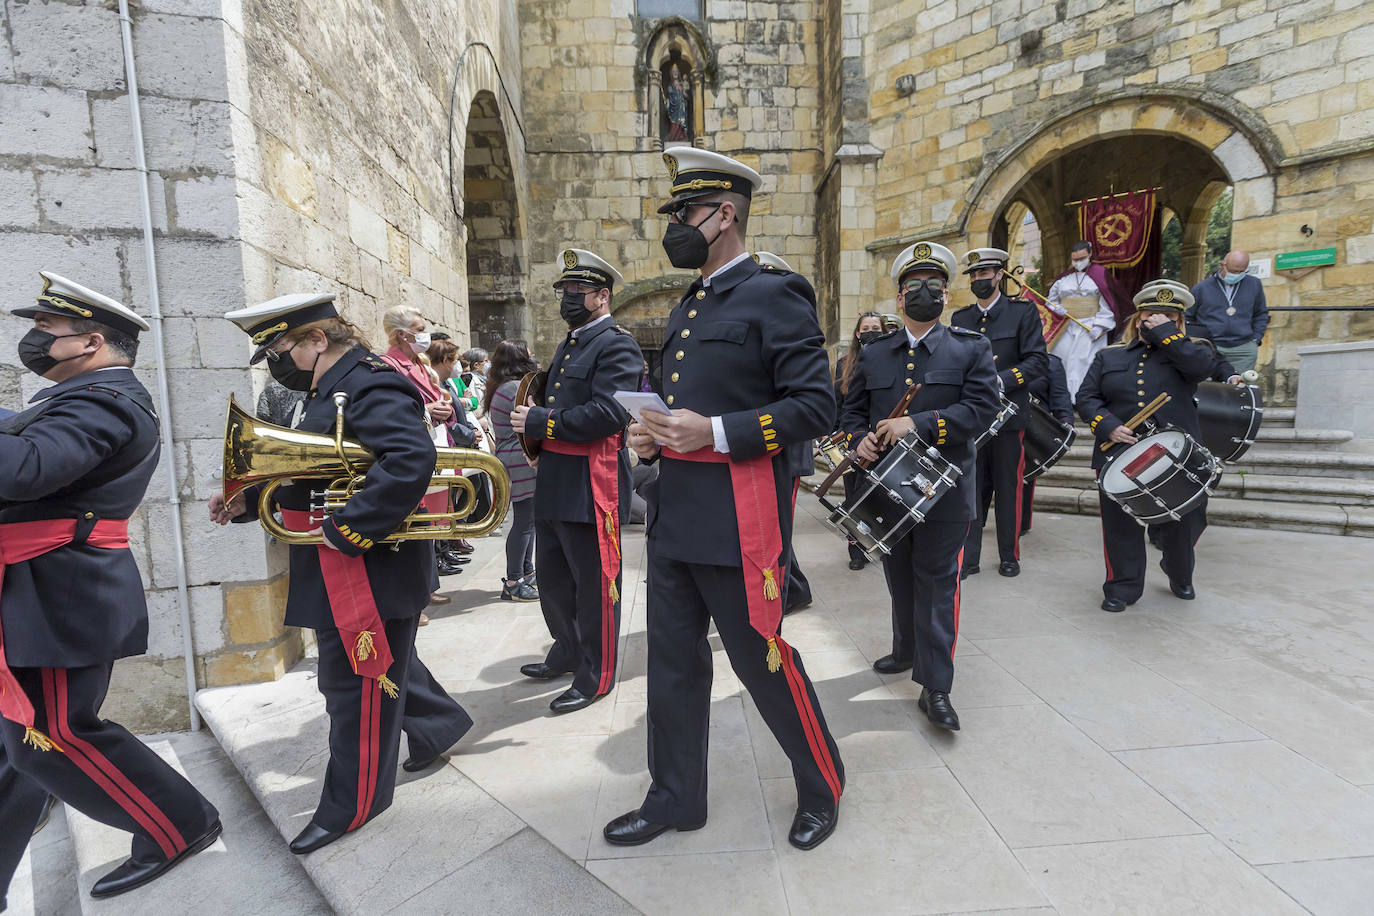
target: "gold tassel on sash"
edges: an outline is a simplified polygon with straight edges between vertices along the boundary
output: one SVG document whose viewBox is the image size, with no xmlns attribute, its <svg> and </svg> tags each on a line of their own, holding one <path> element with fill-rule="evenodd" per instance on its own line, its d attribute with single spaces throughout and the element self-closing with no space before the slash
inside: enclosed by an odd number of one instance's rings
<svg viewBox="0 0 1374 916">
<path fill-rule="evenodd" d="M 65 751 L 42 732 L 37 729 L 30 726 L 26 727 L 23 739 L 23 743 L 27 744 L 40 751 L 56 750 L 61 753 L 65 753 Z"/>
<path fill-rule="evenodd" d="M 617 558 L 621 558 L 621 551 L 616 533 L 615 520 L 614 516 L 611 511 L 606 511 L 604 519 L 606 531 L 611 544 L 615 547 Z"/>
<path fill-rule="evenodd" d="M 614 579 L 610 579 L 608 583 L 609 586 L 608 591 L 609 597 L 612 602 L 618 602 L 620 599 L 619 591 Z"/>
<path fill-rule="evenodd" d="M 377 656 L 373 638 L 374 634 L 371 631 L 365 630 L 359 633 L 355 645 L 355 656 L 358 661 L 364 661 Z"/>
<path fill-rule="evenodd" d="M 780 669 L 782 661 L 781 654 L 776 641 L 776 636 L 767 640 L 768 649 L 766 658 L 767 668 L 770 673 L 775 673 Z"/>
<path fill-rule="evenodd" d="M 774 576 L 773 568 L 766 568 L 762 570 L 764 579 L 763 588 L 764 597 L 768 600 L 777 600 L 780 596 L 780 591 Z"/>
<path fill-rule="evenodd" d="M 383 674 L 378 679 L 378 685 L 387 697 L 394 700 L 398 698 L 399 691 L 395 683 L 389 679 L 387 675 Z"/>
</svg>

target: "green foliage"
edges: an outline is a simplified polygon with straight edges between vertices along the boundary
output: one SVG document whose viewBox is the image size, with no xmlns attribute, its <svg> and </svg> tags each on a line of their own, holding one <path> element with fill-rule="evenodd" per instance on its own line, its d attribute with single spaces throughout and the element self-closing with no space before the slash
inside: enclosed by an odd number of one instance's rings
<svg viewBox="0 0 1374 916">
<path fill-rule="evenodd" d="M 1210 212 L 1205 239 L 1204 276 L 1212 274 L 1230 249 L 1233 199 L 1233 192 L 1229 188 L 1220 195 Z M 1181 247 L 1183 231 L 1181 220 L 1175 215 L 1163 229 L 1161 238 L 1162 250 L 1161 277 L 1177 280 L 1181 280 Z"/>
<path fill-rule="evenodd" d="M 1181 277 L 1181 255 L 1182 225 L 1177 216 L 1173 216 L 1164 228 L 1161 235 L 1162 254 L 1161 265 L 1161 277 L 1178 281 Z"/>
</svg>

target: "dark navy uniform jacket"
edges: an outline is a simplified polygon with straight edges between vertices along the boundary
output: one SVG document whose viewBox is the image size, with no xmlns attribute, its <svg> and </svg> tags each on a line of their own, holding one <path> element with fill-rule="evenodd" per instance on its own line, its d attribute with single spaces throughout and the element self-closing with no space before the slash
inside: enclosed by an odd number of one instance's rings
<svg viewBox="0 0 1374 916">
<path fill-rule="evenodd" d="M 995 372 L 990 343 L 980 334 L 936 323 L 913 349 L 905 328 L 893 331 L 862 349 L 844 404 L 839 424 L 853 446 L 892 412 L 913 382 L 923 385 L 907 411 L 920 438 L 963 471 L 954 492 L 943 495 L 927 515 L 928 520 L 967 521 L 975 518 L 975 450 L 972 442 L 991 424 L 999 405 Z"/>
<path fill-rule="evenodd" d="M 345 437 L 360 443 L 377 457 L 366 472 L 364 488 L 329 518 L 346 555 L 362 556 L 381 619 L 398 619 L 419 614 L 438 585 L 432 542 L 425 540 L 404 541 L 395 547 L 375 543 L 390 534 L 419 505 L 435 470 L 436 452 L 429 434 L 420 395 L 412 383 L 375 354 L 357 346 L 339 359 L 310 394 L 296 429 L 333 436 L 336 414 L 333 396 L 338 391 L 350 396 L 344 411 Z M 292 546 L 290 550 L 290 579 L 285 624 L 319 629 L 335 627 L 321 571 L 317 546 Z M 301 483 L 278 488 L 276 505 L 307 511 L 328 482 Z M 234 521 L 256 519 L 257 487 L 246 490 L 248 512 Z"/>
<path fill-rule="evenodd" d="M 1014 430 L 1026 428 L 1025 410 L 1033 387 L 1048 373 L 1048 358 L 1043 336 L 1043 327 L 1034 304 L 1027 301 L 999 295 L 985 316 L 976 304 L 957 311 L 951 318 L 952 326 L 980 332 L 991 341 L 994 362 L 1005 396 L 1017 406 L 1019 412 L 1009 420 L 1005 428 Z"/>
<path fill-rule="evenodd" d="M 1194 400 L 1198 383 L 1209 378 L 1216 360 L 1214 348 L 1187 338 L 1171 323 L 1156 329 L 1141 327 L 1141 337 L 1130 344 L 1107 347 L 1096 354 L 1077 393 L 1076 407 L 1082 419 L 1090 425 L 1098 444 L 1106 441 L 1110 434 L 1161 393 L 1169 393 L 1172 399 L 1150 418 L 1158 425 L 1172 425 L 1200 440 L 1198 413 Z M 1100 448 L 1093 448 L 1092 466 L 1099 469 L 1107 458 Z"/>
<path fill-rule="evenodd" d="M 556 349 L 549 367 L 544 405 L 532 407 L 526 419 L 526 435 L 580 444 L 617 435 L 630 423 L 630 416 L 613 397 L 615 391 L 638 391 L 644 358 L 633 337 L 608 318 L 571 333 Z M 588 457 L 544 451 L 540 453 L 536 475 L 535 518 L 541 520 L 591 523 L 595 522 Z M 628 452 L 622 448 L 618 455 L 620 523 L 628 523 L 632 484 Z"/>
<path fill-rule="evenodd" d="M 714 277 L 706 288 L 698 276 L 670 314 L 663 346 L 663 394 L 670 407 L 721 417 L 732 461 L 771 455 L 786 554 L 790 534 L 795 476 L 803 465 L 802 450 L 808 441 L 829 433 L 834 423 L 835 406 L 823 336 L 817 319 L 814 290 L 800 274 L 764 268 L 749 258 Z M 741 563 L 737 517 L 728 465 L 664 459 L 650 506 L 649 539 L 659 555 L 691 563 L 737 566 Z"/>
<path fill-rule="evenodd" d="M 84 539 L 98 519 L 129 519 L 142 500 L 159 458 L 158 426 L 149 394 L 128 368 L 113 368 L 84 373 L 42 391 L 33 398 L 34 407 L 0 421 L 0 523 L 78 518 L 78 539 Z M 84 667 L 146 652 L 148 625 L 143 584 L 132 551 L 74 543 L 27 561 L 5 567 L 1 610 L 7 663 L 19 667 Z"/>
</svg>

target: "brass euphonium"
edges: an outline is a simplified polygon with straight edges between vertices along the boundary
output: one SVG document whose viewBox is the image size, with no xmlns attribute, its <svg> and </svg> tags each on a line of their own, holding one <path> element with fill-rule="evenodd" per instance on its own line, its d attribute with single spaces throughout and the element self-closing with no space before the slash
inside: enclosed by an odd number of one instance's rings
<svg viewBox="0 0 1374 916">
<path fill-rule="evenodd" d="M 310 480 L 326 482 L 322 510 L 326 514 L 342 508 L 353 493 L 362 488 L 366 472 L 376 457 L 360 443 L 343 438 L 343 412 L 348 395 L 335 393 L 336 421 L 334 437 L 274 425 L 256 418 L 230 398 L 226 425 L 223 465 L 223 491 L 226 502 L 249 486 L 263 484 L 258 497 L 258 516 L 264 530 L 283 542 L 296 545 L 320 545 L 322 537 L 286 529 L 271 513 L 273 494 L 279 485 Z M 476 449 L 437 447 L 436 469 L 430 481 L 430 488 L 448 488 L 452 507 L 447 513 L 410 512 L 398 529 L 378 543 L 393 543 L 409 540 L 457 539 L 483 536 L 496 528 L 504 518 L 510 503 L 510 479 L 497 457 Z M 475 511 L 476 491 L 472 482 L 459 473 L 464 469 L 483 470 L 492 481 L 492 508 L 476 522 L 461 521 Z"/>
</svg>

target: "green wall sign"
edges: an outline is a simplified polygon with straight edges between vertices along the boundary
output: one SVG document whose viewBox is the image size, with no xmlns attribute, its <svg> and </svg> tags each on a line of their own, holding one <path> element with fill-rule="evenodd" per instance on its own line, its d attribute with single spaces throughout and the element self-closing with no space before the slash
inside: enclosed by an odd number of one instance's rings
<svg viewBox="0 0 1374 916">
<path fill-rule="evenodd" d="M 1333 265 L 1336 259 L 1336 247 L 1327 248 L 1304 251 L 1281 253 L 1277 254 L 1274 266 L 1278 270 L 1306 268 Z"/>
</svg>

